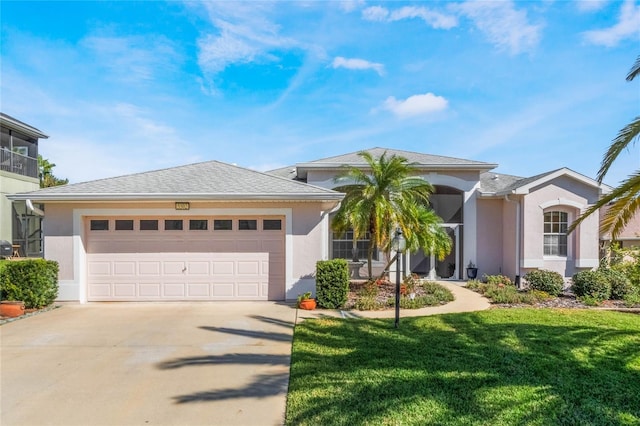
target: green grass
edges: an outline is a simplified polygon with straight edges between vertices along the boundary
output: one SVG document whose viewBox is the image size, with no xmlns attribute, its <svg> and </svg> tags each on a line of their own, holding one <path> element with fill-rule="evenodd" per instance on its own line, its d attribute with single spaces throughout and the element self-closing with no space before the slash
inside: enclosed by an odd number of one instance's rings
<svg viewBox="0 0 640 426">
<path fill-rule="evenodd" d="M 640 315 L 590 310 L 499 309 L 480 312 L 401 319 L 399 330 L 393 329 L 393 320 L 348 320 L 328 319 L 306 320 L 295 327 L 286 423 L 292 425 L 640 425 Z"/>
</svg>

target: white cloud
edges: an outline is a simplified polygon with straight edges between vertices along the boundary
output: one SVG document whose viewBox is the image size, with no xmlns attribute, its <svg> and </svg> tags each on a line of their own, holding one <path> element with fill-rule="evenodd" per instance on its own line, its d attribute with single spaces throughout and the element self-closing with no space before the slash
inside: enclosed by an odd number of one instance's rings
<svg viewBox="0 0 640 426">
<path fill-rule="evenodd" d="M 515 10 L 513 2 L 483 2 L 469 1 L 454 7 L 463 15 L 472 20 L 477 28 L 487 37 L 489 41 L 500 49 L 507 50 L 514 54 L 529 50 L 537 45 L 540 39 L 541 25 L 533 25 L 528 22 L 526 11 L 522 10 Z"/>
<path fill-rule="evenodd" d="M 172 42 L 163 36 L 126 36 L 122 37 L 94 35 L 84 38 L 81 44 L 96 55 L 96 60 L 101 66 L 109 69 L 113 75 L 117 76 L 120 80 L 137 82 L 153 79 L 160 69 L 164 71 L 178 68 L 174 65 L 181 59 Z"/>
<path fill-rule="evenodd" d="M 583 33 L 586 39 L 593 44 L 611 47 L 616 45 L 621 41 L 628 38 L 640 38 L 640 5 L 636 6 L 634 0 L 627 0 L 621 7 L 619 18 L 618 22 L 612 27 L 605 29 L 588 31 Z"/>
<path fill-rule="evenodd" d="M 404 100 L 398 100 L 392 96 L 388 97 L 381 108 L 390 111 L 401 118 L 406 118 L 414 116 L 430 114 L 445 110 L 448 106 L 448 101 L 443 97 L 435 95 L 432 93 L 427 93 L 425 94 L 413 95 Z"/>
<path fill-rule="evenodd" d="M 387 9 L 380 6 L 374 6 L 366 8 L 362 11 L 362 18 L 369 21 L 385 21 L 389 15 L 389 11 Z"/>
<path fill-rule="evenodd" d="M 347 1 L 342 1 L 338 2 L 339 8 L 345 12 L 349 13 L 361 7 L 365 3 L 364 0 L 345 0 Z"/>
<path fill-rule="evenodd" d="M 370 62 L 365 60 L 356 58 L 352 58 L 336 57 L 333 61 L 332 65 L 334 69 L 337 68 L 344 68 L 352 70 L 368 70 L 370 69 L 375 71 L 382 76 L 385 72 L 383 64 L 379 63 Z"/>
<path fill-rule="evenodd" d="M 199 53 L 198 60 L 200 66 L 205 73 L 215 74 L 225 69 L 228 65 L 238 63 L 247 63 L 259 60 L 265 60 L 272 61 L 276 59 L 272 52 L 276 49 L 298 47 L 297 42 L 279 34 L 280 27 L 268 19 L 269 9 L 269 4 L 264 3 L 216 2 L 197 3 L 206 8 L 210 21 L 217 30 L 216 34 L 210 33 L 203 36 L 198 40 Z"/>
<path fill-rule="evenodd" d="M 574 0 L 578 10 L 582 12 L 592 12 L 597 11 L 603 8 L 610 0 Z"/>
<path fill-rule="evenodd" d="M 362 15 L 363 19 L 371 21 L 383 21 L 392 22 L 407 19 L 417 18 L 421 19 L 430 26 L 437 29 L 449 29 L 458 25 L 458 21 L 455 16 L 441 13 L 424 7 L 406 6 L 390 12 L 388 9 L 380 6 L 372 6 L 363 10 Z"/>
</svg>

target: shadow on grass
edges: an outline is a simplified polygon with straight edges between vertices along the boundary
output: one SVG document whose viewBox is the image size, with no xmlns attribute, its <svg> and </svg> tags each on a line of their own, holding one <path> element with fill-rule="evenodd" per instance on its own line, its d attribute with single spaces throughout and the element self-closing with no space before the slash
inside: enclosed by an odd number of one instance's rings
<svg viewBox="0 0 640 426">
<path fill-rule="evenodd" d="M 546 310 L 493 310 L 486 312 L 403 319 L 400 330 L 393 330 L 391 320 L 332 321 L 328 320 L 308 320 L 296 327 L 287 413 L 287 424 L 445 424 L 449 425 L 488 424 L 640 424 L 640 323 L 637 316 L 611 313 L 579 312 L 569 314 Z"/>
<path fill-rule="evenodd" d="M 270 374 L 259 374 L 252 377 L 250 383 L 234 388 L 218 389 L 177 396 L 173 398 L 178 404 L 222 400 L 238 398 L 260 398 L 278 395 L 286 394 L 288 385 L 289 374 L 287 373 L 277 372 Z M 161 370 L 171 370 L 188 367 L 208 367 L 228 365 L 257 365 L 270 367 L 275 366 L 287 367 L 291 361 L 288 349 L 285 354 L 243 353 L 233 353 L 218 355 L 208 355 L 196 357 L 185 357 L 168 360 L 157 364 L 157 368 Z M 275 342 L 291 342 L 293 333 L 283 333 L 250 329 L 243 329 L 223 327 L 201 326 L 200 329 L 243 337 L 248 339 L 243 346 L 255 348 L 260 341 L 265 340 Z M 259 316 L 251 317 L 269 324 L 285 327 L 292 331 L 293 323 L 274 318 Z"/>
</svg>

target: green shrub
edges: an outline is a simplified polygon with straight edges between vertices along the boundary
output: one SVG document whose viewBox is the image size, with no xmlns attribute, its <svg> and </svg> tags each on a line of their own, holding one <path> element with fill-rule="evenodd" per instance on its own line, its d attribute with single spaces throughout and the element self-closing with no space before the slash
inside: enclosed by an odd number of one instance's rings
<svg viewBox="0 0 640 426">
<path fill-rule="evenodd" d="M 58 274 L 59 268 L 57 262 L 43 259 L 28 259 L 20 261 L 5 262 L 0 271 L 0 298 L 3 300 L 16 300 L 23 301 L 28 309 L 38 309 L 53 303 L 58 294 Z"/>
<path fill-rule="evenodd" d="M 598 272 L 602 274 L 606 277 L 609 282 L 611 289 L 611 299 L 619 300 L 623 300 L 626 295 L 634 291 L 634 287 L 624 273 L 618 270 L 610 269 L 599 269 Z"/>
<path fill-rule="evenodd" d="M 451 291 L 439 284 L 435 282 L 427 281 L 421 285 L 426 295 L 430 295 L 434 297 L 439 302 L 449 302 L 455 299 Z"/>
<path fill-rule="evenodd" d="M 506 286 L 513 286 L 513 283 L 510 278 L 503 275 L 484 275 L 485 281 L 489 284 L 502 284 Z"/>
<path fill-rule="evenodd" d="M 528 282 L 530 289 L 542 291 L 547 293 L 553 296 L 557 296 L 561 294 L 564 286 L 564 279 L 559 273 L 547 270 L 534 270 L 527 273 L 523 278 Z"/>
<path fill-rule="evenodd" d="M 375 296 L 369 295 L 363 295 L 358 297 L 354 305 L 354 308 L 361 311 L 378 310 L 383 307 L 377 300 Z"/>
<path fill-rule="evenodd" d="M 546 301 L 554 298 L 555 297 L 544 291 L 536 290 L 531 290 L 527 292 L 536 300 L 539 301 Z"/>
<path fill-rule="evenodd" d="M 349 279 L 348 262 L 344 259 L 332 259 L 334 260 L 318 261 L 316 265 L 316 299 L 319 306 L 324 308 L 333 309 L 342 307 L 348 299 Z"/>
<path fill-rule="evenodd" d="M 624 299 L 624 303 L 626 307 L 636 307 L 640 306 L 640 291 L 634 288 L 631 292 L 625 295 Z"/>
<path fill-rule="evenodd" d="M 468 289 L 482 293 L 486 285 L 479 280 L 477 279 L 467 280 L 466 286 Z"/>
<path fill-rule="evenodd" d="M 598 271 L 582 271 L 575 274 L 572 279 L 573 283 L 572 288 L 576 296 L 580 298 L 588 297 L 600 301 L 607 300 L 611 294 L 611 285 L 605 274 Z"/>
</svg>

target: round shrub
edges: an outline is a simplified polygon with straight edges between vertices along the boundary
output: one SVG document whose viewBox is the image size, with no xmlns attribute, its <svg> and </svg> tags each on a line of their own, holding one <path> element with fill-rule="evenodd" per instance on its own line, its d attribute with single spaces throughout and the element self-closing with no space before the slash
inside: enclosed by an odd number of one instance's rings
<svg viewBox="0 0 640 426">
<path fill-rule="evenodd" d="M 547 270 L 534 270 L 527 273 L 524 278 L 528 283 L 531 290 L 535 290 L 545 292 L 553 296 L 557 296 L 562 292 L 564 285 L 564 279 L 559 273 Z"/>
<path fill-rule="evenodd" d="M 33 308 L 38 309 L 49 305 L 54 302 L 58 294 L 58 275 L 59 267 L 57 262 L 43 259 L 27 259 L 19 261 L 14 261 L 5 263 L 0 272 L 0 299 L 7 300 L 23 301 L 27 309 Z"/>
<path fill-rule="evenodd" d="M 581 297 L 587 297 L 599 300 L 607 300 L 611 294 L 611 285 L 604 273 L 596 271 L 582 271 L 575 274 L 572 279 L 573 283 L 572 288 L 576 296 Z"/>
<path fill-rule="evenodd" d="M 627 295 L 634 291 L 634 288 L 630 281 L 623 272 L 617 270 L 609 269 L 600 269 L 599 272 L 605 276 L 609 282 L 611 289 L 611 299 L 619 300 L 623 300 Z"/>
</svg>

